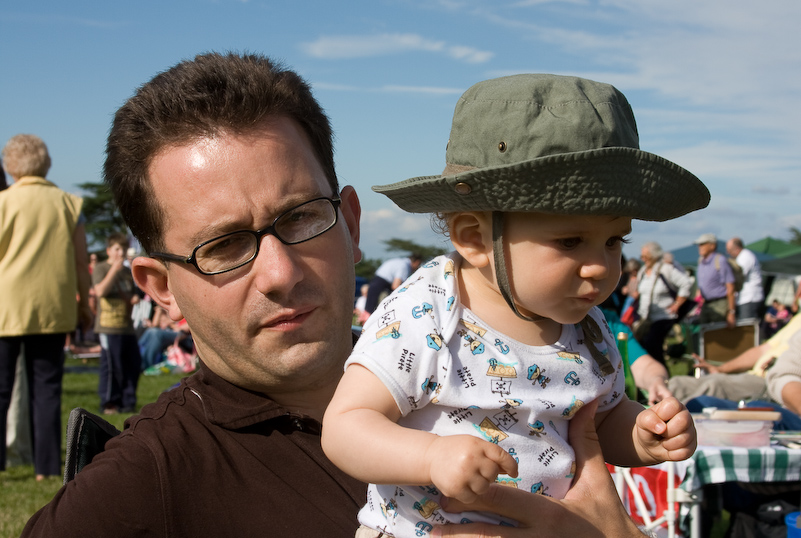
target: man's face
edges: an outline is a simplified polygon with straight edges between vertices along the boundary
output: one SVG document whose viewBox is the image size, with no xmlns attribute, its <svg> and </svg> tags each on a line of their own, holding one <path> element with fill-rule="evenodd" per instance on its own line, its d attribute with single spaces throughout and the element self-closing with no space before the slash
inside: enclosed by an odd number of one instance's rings
<svg viewBox="0 0 801 538">
<path fill-rule="evenodd" d="M 726 243 L 726 247 L 727 253 L 732 257 L 736 257 L 738 253 L 739 255 L 739 250 L 735 244 L 730 240 Z"/>
<path fill-rule="evenodd" d="M 237 385 L 280 399 L 281 392 L 300 398 L 303 391 L 313 393 L 336 385 L 352 345 L 350 328 L 354 290 L 354 264 L 358 257 L 358 198 L 351 187 L 342 190 L 338 222 L 332 229 L 304 243 L 287 246 L 271 234 L 261 238 L 259 255 L 253 262 L 227 273 L 210 276 L 200 274 L 192 265 L 174 262 L 162 267 L 152 259 L 146 262 L 166 276 L 165 306 L 173 320 L 186 317 L 201 359 L 220 376 Z M 188 256 L 198 244 L 231 231 L 265 229 L 283 211 L 320 196 L 336 198 L 302 130 L 291 120 L 277 117 L 248 135 L 222 134 L 177 147 L 168 147 L 156 156 L 148 169 L 155 195 L 166 217 L 164 241 L 167 252 Z"/>
<path fill-rule="evenodd" d="M 712 243 L 704 243 L 698 245 L 699 253 L 701 257 L 707 257 L 710 253 L 714 252 L 716 244 Z"/>
</svg>

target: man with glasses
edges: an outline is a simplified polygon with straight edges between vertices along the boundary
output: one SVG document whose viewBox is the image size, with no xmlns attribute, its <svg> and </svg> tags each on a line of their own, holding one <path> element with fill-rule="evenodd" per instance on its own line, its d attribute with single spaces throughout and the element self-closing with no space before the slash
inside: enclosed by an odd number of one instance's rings
<svg viewBox="0 0 801 538">
<path fill-rule="evenodd" d="M 355 340 L 350 328 L 355 283 L 353 266 L 361 257 L 358 247 L 360 206 L 353 188 L 337 186 L 329 121 L 300 77 L 260 56 L 206 54 L 181 63 L 148 82 L 117 112 L 108 140 L 105 178 L 127 223 L 149 256 L 136 258 L 131 266 L 135 280 L 174 320 L 187 319 L 201 362 L 199 371 L 127 421 L 125 432 L 108 442 L 105 449 L 31 519 L 22 536 L 353 536 L 367 487 L 334 468 L 320 447 L 320 422 Z M 616 496 L 596 443 L 590 442 L 585 450 L 577 449 L 581 479 L 564 505 L 522 492 L 501 492 L 486 505 L 528 525 L 542 527 L 541 516 L 567 535 L 637 536 Z M 577 435 L 594 436 L 590 419 L 577 424 Z"/>
</svg>

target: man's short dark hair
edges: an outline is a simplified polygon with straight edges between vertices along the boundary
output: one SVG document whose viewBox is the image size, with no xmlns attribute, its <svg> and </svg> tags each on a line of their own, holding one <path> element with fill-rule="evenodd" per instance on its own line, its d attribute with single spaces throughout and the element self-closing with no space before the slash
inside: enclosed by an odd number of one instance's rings
<svg viewBox="0 0 801 538">
<path fill-rule="evenodd" d="M 154 195 L 147 171 L 155 156 L 167 147 L 186 144 L 198 138 L 224 134 L 245 135 L 258 129 L 266 119 L 284 116 L 296 122 L 305 133 L 334 193 L 338 193 L 338 183 L 334 166 L 332 132 L 329 119 L 313 96 L 310 87 L 298 74 L 261 55 L 208 53 L 180 63 L 156 76 L 141 87 L 116 113 L 107 142 L 104 177 L 112 192 L 119 210 L 134 236 L 139 240 L 145 251 L 164 250 L 165 215 Z"/>
</svg>

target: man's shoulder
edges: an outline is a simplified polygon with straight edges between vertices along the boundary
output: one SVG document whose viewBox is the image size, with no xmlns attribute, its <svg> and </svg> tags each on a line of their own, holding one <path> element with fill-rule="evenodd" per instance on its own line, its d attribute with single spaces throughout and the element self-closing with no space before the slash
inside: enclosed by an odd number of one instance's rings
<svg viewBox="0 0 801 538">
<path fill-rule="evenodd" d="M 175 442 L 185 442 L 176 435 L 177 427 L 185 432 L 190 423 L 197 423 L 203 420 L 202 405 L 200 401 L 194 406 L 191 398 L 197 398 L 183 381 L 180 385 L 162 394 L 155 402 L 145 405 L 138 414 L 128 419 L 125 424 L 125 428 L 120 436 L 120 440 L 125 440 L 128 436 L 136 439 L 140 444 L 160 446 Z"/>
<path fill-rule="evenodd" d="M 736 263 L 742 267 L 748 265 L 754 265 L 758 261 L 755 253 L 747 249 L 743 249 L 738 254 L 735 259 Z"/>
<path fill-rule="evenodd" d="M 185 405 L 173 405 L 179 401 L 171 391 L 161 396 L 158 401 L 143 408 L 141 414 L 127 420 L 124 431 L 107 442 L 103 451 L 96 455 L 54 499 L 33 516 L 22 536 L 56 535 L 61 536 L 125 536 L 131 528 L 146 528 L 155 536 L 164 535 L 164 529 L 173 524 L 170 517 L 175 497 L 174 490 L 187 478 L 198 471 L 191 454 L 200 453 L 206 439 L 190 439 L 183 427 L 191 415 Z M 87 518 L 86 507 L 91 507 L 91 515 Z"/>
<path fill-rule="evenodd" d="M 107 442 L 104 452 L 96 457 L 93 463 L 106 464 L 106 471 L 113 469 L 125 476 L 134 477 L 147 472 L 151 481 L 164 482 L 191 472 L 195 462 L 194 455 L 203 453 L 195 449 L 208 444 L 213 435 L 205 418 L 200 402 L 191 402 L 196 396 L 183 384 L 162 394 L 156 402 L 144 406 L 139 414 L 127 419 L 122 433 Z M 145 476 L 137 479 L 146 482 Z"/>
</svg>

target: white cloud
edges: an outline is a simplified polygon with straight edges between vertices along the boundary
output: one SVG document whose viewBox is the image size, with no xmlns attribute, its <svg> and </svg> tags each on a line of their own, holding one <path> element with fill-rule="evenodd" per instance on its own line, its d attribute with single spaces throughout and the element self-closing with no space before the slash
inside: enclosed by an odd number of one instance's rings
<svg viewBox="0 0 801 538">
<path fill-rule="evenodd" d="M 481 51 L 471 47 L 463 46 L 449 46 L 446 51 L 448 55 L 455 59 L 463 60 L 469 63 L 483 63 L 489 61 L 494 55 L 493 53 L 486 51 Z"/>
<path fill-rule="evenodd" d="M 440 52 L 446 47 L 442 41 L 427 40 L 418 35 L 412 34 L 395 34 L 389 34 L 338 36 L 320 36 L 316 41 L 302 44 L 302 49 L 308 54 L 314 57 L 324 59 L 340 59 L 377 56 L 412 51 Z"/>
<path fill-rule="evenodd" d="M 789 229 L 789 228 L 793 227 L 801 229 L 801 214 L 796 214 L 792 215 L 789 215 L 781 218 L 780 220 L 785 228 Z"/>
<path fill-rule="evenodd" d="M 350 85 L 329 83 L 323 82 L 314 82 L 312 85 L 315 90 L 319 89 L 335 91 L 360 91 L 363 89 L 356 86 Z"/>
<path fill-rule="evenodd" d="M 602 0 L 568 18 L 564 5 L 568 2 L 525 2 L 516 4 L 517 10 L 499 10 L 494 2 L 476 10 L 475 15 L 504 28 L 517 29 L 526 40 L 540 43 L 583 59 L 581 63 L 608 67 L 608 71 L 598 73 L 597 80 L 615 80 L 616 85 L 629 89 L 652 91 L 681 103 L 743 113 L 764 114 L 773 119 L 789 115 L 787 124 L 801 125 L 801 107 L 793 106 L 801 89 L 801 42 L 796 26 L 801 17 L 801 4 L 793 0 L 766 0 L 762 2 L 733 2 L 729 0 L 680 0 L 668 2 L 636 0 Z M 580 73 L 592 79 L 591 73 Z"/>
<path fill-rule="evenodd" d="M 363 87 L 352 85 L 321 82 L 314 82 L 312 87 L 316 90 L 324 90 L 344 92 L 373 92 L 396 93 L 439 95 L 460 95 L 464 92 L 463 88 L 423 86 L 385 85 L 377 88 Z"/>
<path fill-rule="evenodd" d="M 448 248 L 449 242 L 443 235 L 432 230 L 430 216 L 429 214 L 418 214 L 408 213 L 394 206 L 363 211 L 361 217 L 361 235 L 360 246 L 365 256 L 371 258 L 385 258 L 387 254 L 384 247 L 383 241 L 394 238 L 407 239 L 424 246 L 440 246 Z"/>
<path fill-rule="evenodd" d="M 443 54 L 454 59 L 470 63 L 483 63 L 488 61 L 493 57 L 493 53 L 476 49 L 472 47 L 460 45 L 450 45 L 443 41 L 428 39 L 416 34 L 400 33 L 383 33 L 385 34 L 364 35 L 322 36 L 314 41 L 301 44 L 301 49 L 310 56 L 320 59 L 343 59 L 373 57 L 410 52 L 425 52 Z"/>
</svg>

